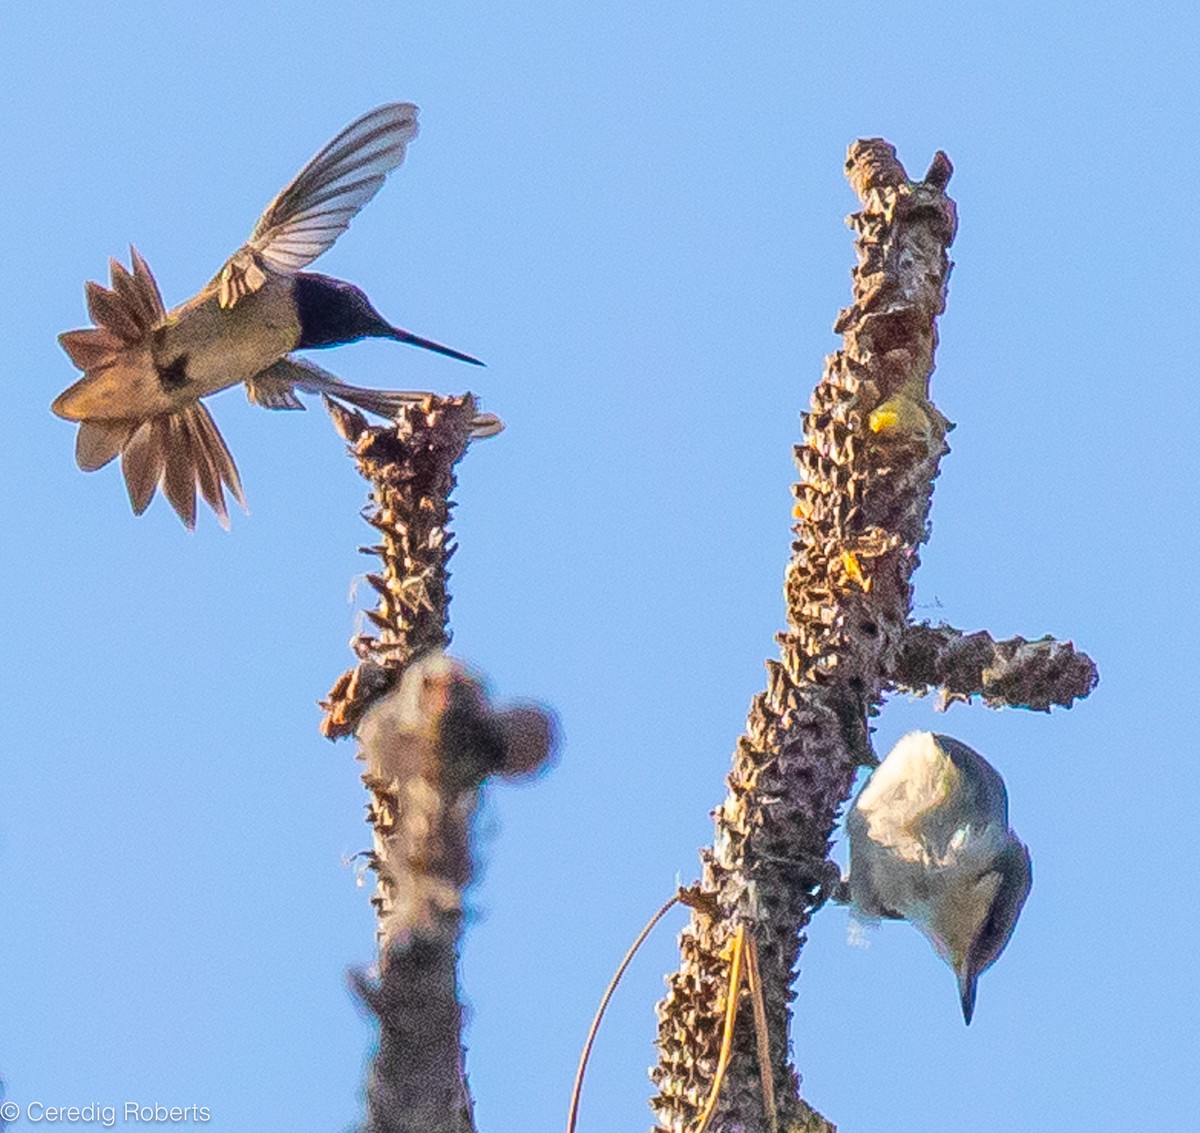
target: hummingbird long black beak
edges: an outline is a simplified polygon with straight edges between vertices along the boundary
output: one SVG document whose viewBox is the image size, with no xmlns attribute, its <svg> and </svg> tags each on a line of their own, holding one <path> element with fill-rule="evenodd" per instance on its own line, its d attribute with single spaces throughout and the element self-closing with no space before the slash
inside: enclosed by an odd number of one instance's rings
<svg viewBox="0 0 1200 1133">
<path fill-rule="evenodd" d="M 293 300 L 301 329 L 296 349 L 323 348 L 347 343 L 370 337 L 388 338 L 420 347 L 461 361 L 480 366 L 485 365 L 477 358 L 395 326 L 382 317 L 361 289 L 354 284 L 317 273 L 301 272 L 295 276 L 292 288 Z"/>
<path fill-rule="evenodd" d="M 486 364 L 472 356 L 435 342 L 418 336 L 400 328 L 392 328 L 391 337 L 397 341 L 407 343 L 463 362 L 482 367 Z"/>
<path fill-rule="evenodd" d="M 392 417 L 405 405 L 428 395 L 420 391 L 371 390 L 347 384 L 314 364 L 291 356 L 294 350 L 335 346 L 367 337 L 387 337 L 478 366 L 479 359 L 385 322 L 356 285 L 302 270 L 330 247 L 405 157 L 408 143 L 417 135 L 417 108 L 409 103 L 380 106 L 352 123 L 316 154 L 266 208 L 247 241 L 196 296 L 168 312 L 145 260 L 131 248 L 132 268 L 110 261 L 111 288 L 88 282 L 85 291 L 93 326 L 61 334 L 60 343 L 84 376 L 52 402 L 53 412 L 81 424 L 75 451 L 80 468 L 95 470 L 120 455 L 132 506 L 140 515 L 160 487 L 187 527 L 195 525 L 197 487 L 223 523 L 227 523 L 224 487 L 242 501 L 237 469 L 201 398 L 241 382 L 251 402 L 271 409 L 304 409 L 297 392 L 328 394 L 373 413 Z M 480 414 L 473 436 L 495 435 L 503 426 L 493 414 Z"/>
</svg>

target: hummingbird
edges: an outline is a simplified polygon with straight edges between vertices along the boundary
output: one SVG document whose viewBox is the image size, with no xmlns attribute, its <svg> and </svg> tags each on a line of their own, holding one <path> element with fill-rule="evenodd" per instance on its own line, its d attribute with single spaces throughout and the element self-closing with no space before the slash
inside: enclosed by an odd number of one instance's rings
<svg viewBox="0 0 1200 1133">
<path fill-rule="evenodd" d="M 429 395 L 423 392 L 363 389 L 344 382 L 292 351 L 335 346 L 369 337 L 393 339 L 479 366 L 476 358 L 392 325 L 379 314 L 362 290 L 349 282 L 302 270 L 329 248 L 400 163 L 418 130 L 416 105 L 397 103 L 380 106 L 354 121 L 316 154 L 266 208 L 246 242 L 198 294 L 168 312 L 146 260 L 131 246 L 131 269 L 110 260 L 110 288 L 89 280 L 84 289 L 93 326 L 60 334 L 59 342 L 83 376 L 50 405 L 56 415 L 79 423 L 75 456 L 81 470 L 98 470 L 119 455 L 133 512 L 144 513 L 159 486 L 189 530 L 195 526 L 197 487 L 224 527 L 228 524 L 224 487 L 245 507 L 242 485 L 233 458 L 201 398 L 241 382 L 251 402 L 268 409 L 304 409 L 297 391 L 341 399 L 379 416 L 394 417 L 402 407 Z M 472 436 L 490 436 L 503 428 L 497 417 L 480 414 Z"/>
</svg>

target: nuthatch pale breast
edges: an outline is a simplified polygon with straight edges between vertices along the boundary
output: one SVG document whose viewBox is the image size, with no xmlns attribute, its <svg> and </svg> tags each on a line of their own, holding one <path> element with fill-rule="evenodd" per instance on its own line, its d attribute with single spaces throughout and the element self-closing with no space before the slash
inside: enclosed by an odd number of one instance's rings
<svg viewBox="0 0 1200 1133">
<path fill-rule="evenodd" d="M 914 731 L 899 741 L 860 791 L 846 820 L 850 848 L 849 901 L 860 917 L 907 919 L 925 935 L 956 975 L 965 1022 L 972 1020 L 978 976 L 996 960 L 1007 944 L 1031 887 L 1031 859 L 1027 848 L 1009 827 L 1007 791 L 1000 775 L 979 753 L 949 736 Z"/>
</svg>

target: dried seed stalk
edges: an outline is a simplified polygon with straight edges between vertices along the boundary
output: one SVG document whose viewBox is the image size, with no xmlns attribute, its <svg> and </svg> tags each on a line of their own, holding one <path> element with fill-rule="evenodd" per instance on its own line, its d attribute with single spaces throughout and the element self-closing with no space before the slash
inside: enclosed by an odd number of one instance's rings
<svg viewBox="0 0 1200 1133">
<path fill-rule="evenodd" d="M 370 427 L 362 415 L 327 399 L 327 407 L 373 491 L 365 518 L 379 533 L 380 572 L 367 577 L 380 599 L 370 619 L 378 633 L 359 635 L 352 643 L 359 665 L 341 677 L 327 698 L 322 731 L 332 739 L 364 727 L 372 742 L 363 744 L 374 847 L 370 862 L 378 875 L 374 902 L 379 919 L 380 973 L 375 981 L 358 972 L 351 977 L 363 1001 L 379 1018 L 380 1042 L 368 1073 L 365 1133 L 474 1133 L 472 1105 L 465 1081 L 461 1040 L 462 1010 L 457 989 L 457 947 L 461 921 L 460 891 L 471 875 L 467 831 L 478 782 L 447 784 L 443 721 L 458 696 L 460 673 L 440 651 L 448 642 L 447 564 L 453 549 L 447 532 L 454 467 L 465 451 L 476 405 L 470 397 L 434 399 L 403 409 L 394 426 Z"/>
<path fill-rule="evenodd" d="M 1052 706 L 1071 707 L 1074 700 L 1086 696 L 1099 681 L 1095 663 L 1070 642 L 1061 643 L 1048 636 L 1031 642 L 1019 636 L 999 643 L 985 631 L 967 634 L 950 626 L 910 625 L 894 659 L 891 682 L 894 687 L 920 696 L 935 688 L 943 707 L 955 701 L 969 702 L 972 696 L 979 695 L 988 707 L 1019 707 L 1048 712 Z"/>
<path fill-rule="evenodd" d="M 799 1075 L 787 1056 L 792 982 L 805 927 L 837 877 L 828 855 L 838 809 L 850 792 L 858 765 L 872 760 L 868 724 L 891 686 L 924 684 L 951 671 L 927 648 L 924 668 L 907 662 L 920 638 L 910 623 L 912 573 L 918 564 L 918 548 L 927 538 L 932 491 L 950 425 L 928 398 L 937 338 L 935 320 L 944 308 L 957 210 L 944 190 L 951 174 L 950 161 L 939 152 L 923 182 L 910 182 L 889 143 L 873 138 L 852 145 L 846 170 L 863 208 L 851 217 L 857 252 L 852 303 L 835 322 L 844 348 L 827 359 L 797 446 L 796 536 L 786 574 L 788 630 L 780 636 L 781 658 L 767 662 L 767 690 L 755 697 L 728 779 L 728 795 L 715 812 L 714 846 L 702 851 L 702 889 L 714 899 L 718 916 L 696 907 L 681 937 L 681 962 L 659 1007 L 658 1063 L 651 1075 L 659 1091 L 652 1102 L 660 1128 L 679 1133 L 692 1129 L 702 1110 L 719 1057 L 727 967 L 722 954 L 740 925 L 757 941 L 780 1128 L 830 1131 L 833 1127 L 799 1098 Z M 711 1128 L 726 1133 L 768 1128 L 751 1005 L 742 997 L 732 1059 Z M 1084 657 L 1052 699 L 1085 695 L 1092 683 Z"/>
<path fill-rule="evenodd" d="M 448 562 L 454 550 L 448 530 L 455 467 L 471 437 L 491 435 L 501 427 L 497 418 L 477 415 L 473 397 L 431 397 L 402 409 L 394 425 L 371 428 L 362 415 L 327 399 L 327 406 L 373 492 L 365 519 L 379 532 L 379 543 L 363 550 L 380 556 L 382 569 L 366 576 L 379 601 L 368 616 L 378 633 L 358 635 L 352 643 L 359 665 L 339 679 L 325 704 L 324 733 L 331 738 L 356 733 L 370 796 L 368 819 L 372 826 L 380 959 L 378 979 L 352 976 L 361 998 L 380 1020 L 380 1044 L 368 1072 L 366 1132 L 371 1133 L 473 1133 L 472 1101 L 466 1085 L 461 1037 L 462 1011 L 457 988 L 457 954 L 463 916 L 463 893 L 472 880 L 471 825 L 483 781 L 493 774 L 516 778 L 545 764 L 553 744 L 553 719 L 533 704 L 495 711 L 478 678 L 443 652 L 448 642 Z"/>
<path fill-rule="evenodd" d="M 454 551 L 448 530 L 455 465 L 465 452 L 477 414 L 473 396 L 433 397 L 402 409 L 394 426 L 372 427 L 361 413 L 326 398 L 327 407 L 363 475 L 372 485 L 371 502 L 363 518 L 378 531 L 379 543 L 361 550 L 380 556 L 382 569 L 365 577 L 379 597 L 377 609 L 366 614 L 378 633 L 358 635 L 351 644 L 360 664 L 340 677 L 321 706 L 327 710 L 321 731 L 331 739 L 351 734 L 372 698 L 389 686 L 410 659 L 448 644 L 448 562 Z"/>
</svg>

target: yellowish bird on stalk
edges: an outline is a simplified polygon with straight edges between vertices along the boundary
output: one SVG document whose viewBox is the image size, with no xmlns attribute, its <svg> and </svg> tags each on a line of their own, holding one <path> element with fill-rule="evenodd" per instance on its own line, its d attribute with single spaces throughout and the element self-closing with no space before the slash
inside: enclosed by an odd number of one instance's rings
<svg viewBox="0 0 1200 1133">
<path fill-rule="evenodd" d="M 892 395 L 879 404 L 869 415 L 867 422 L 870 432 L 883 442 L 905 444 L 910 443 L 929 444 L 935 436 L 944 436 L 949 423 L 930 402 L 924 379 L 914 378 L 907 381 Z"/>
<path fill-rule="evenodd" d="M 407 144 L 417 135 L 417 108 L 409 103 L 383 105 L 353 122 L 318 153 L 264 210 L 249 239 L 196 296 L 168 312 L 146 261 L 131 247 L 132 271 L 111 260 L 111 290 L 91 281 L 84 287 L 94 327 L 63 333 L 58 339 L 84 377 L 53 400 L 53 413 L 79 423 L 76 460 L 84 471 L 97 470 L 119 455 L 134 512 L 143 513 L 159 486 L 188 528 L 195 526 L 196 486 L 225 526 L 228 522 L 223 485 L 245 506 L 237 468 L 201 398 L 242 382 L 252 403 L 271 409 L 304 409 L 296 391 L 333 396 L 384 417 L 393 417 L 404 405 L 428 396 L 422 392 L 373 390 L 349 385 L 313 363 L 290 356 L 293 350 L 327 347 L 371 337 L 392 338 L 479 366 L 477 359 L 387 323 L 356 285 L 302 270 L 331 246 L 405 156 Z M 503 427 L 495 416 L 479 415 L 473 436 L 487 436 Z"/>
</svg>

